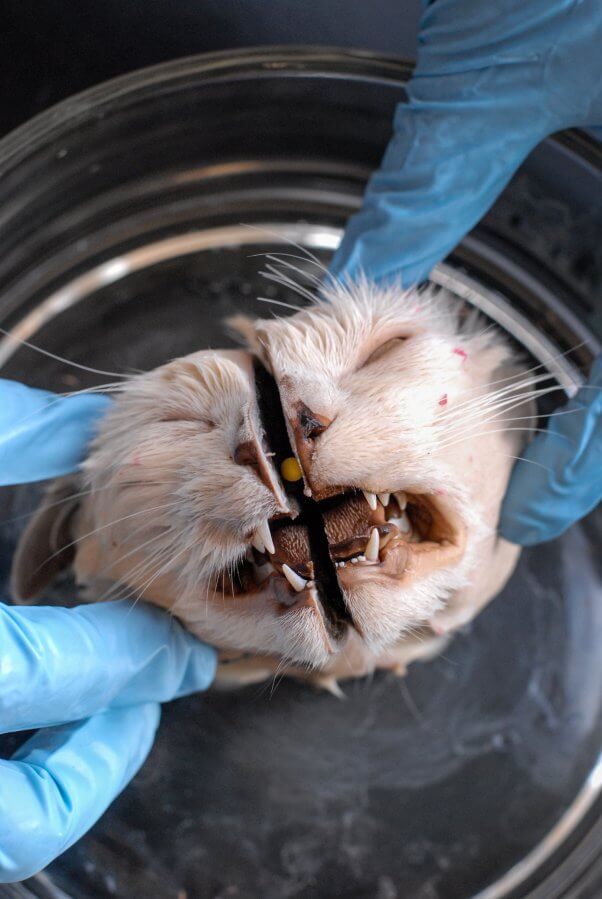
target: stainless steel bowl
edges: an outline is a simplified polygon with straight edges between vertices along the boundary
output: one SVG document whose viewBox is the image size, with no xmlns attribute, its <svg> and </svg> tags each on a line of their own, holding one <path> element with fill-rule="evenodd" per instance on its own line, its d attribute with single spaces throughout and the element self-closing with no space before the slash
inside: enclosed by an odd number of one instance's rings
<svg viewBox="0 0 602 899">
<path fill-rule="evenodd" d="M 178 702 L 167 710 L 157 744 L 143 771 L 86 838 L 49 868 L 48 879 L 27 884 L 34 895 L 104 896 L 207 897 L 363 896 L 444 899 L 573 896 L 593 870 L 602 778 L 602 619 L 599 517 L 595 513 L 557 542 L 525 552 L 518 570 L 501 597 L 434 663 L 414 666 L 405 682 L 386 676 L 350 684 L 346 703 L 287 682 L 230 693 L 215 692 Z M 288 48 L 209 55 L 160 66 L 109 83 L 63 103 L 0 142 L 0 324 L 9 334 L 0 340 L 0 374 L 54 390 L 77 389 L 103 380 L 22 346 L 15 337 L 88 367 L 114 371 L 145 369 L 200 346 L 228 344 L 219 321 L 234 310 L 267 313 L 256 297 L 272 290 L 260 277 L 260 254 L 293 241 L 327 261 L 389 137 L 393 106 L 402 99 L 408 64 L 359 53 Z M 502 326 L 559 380 L 559 399 L 574 391 L 600 345 L 600 212 L 590 208 L 602 181 L 602 153 L 585 136 L 573 133 L 545 143 L 532 154 L 497 206 L 432 277 Z M 38 491 L 21 487 L 3 492 L 4 523 L 0 530 L 0 574 L 5 580 L 20 522 L 11 520 L 34 507 Z"/>
</svg>

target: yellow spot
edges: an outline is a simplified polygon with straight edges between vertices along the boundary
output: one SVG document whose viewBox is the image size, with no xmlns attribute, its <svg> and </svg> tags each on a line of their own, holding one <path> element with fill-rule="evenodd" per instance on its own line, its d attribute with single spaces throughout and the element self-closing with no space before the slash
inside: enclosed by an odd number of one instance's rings
<svg viewBox="0 0 602 899">
<path fill-rule="evenodd" d="M 290 482 L 295 482 L 301 479 L 303 475 L 300 467 L 295 457 L 287 457 L 281 464 L 281 474 L 284 479 Z"/>
</svg>

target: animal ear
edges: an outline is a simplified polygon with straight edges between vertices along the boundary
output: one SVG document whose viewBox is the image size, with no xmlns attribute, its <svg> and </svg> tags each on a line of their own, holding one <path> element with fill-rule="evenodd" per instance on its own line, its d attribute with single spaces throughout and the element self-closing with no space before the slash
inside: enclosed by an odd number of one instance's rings
<svg viewBox="0 0 602 899">
<path fill-rule="evenodd" d="M 80 502 L 75 496 L 78 492 L 78 483 L 72 478 L 59 480 L 47 492 L 41 505 L 28 524 L 20 539 L 13 559 L 11 573 L 11 593 L 16 602 L 27 602 L 39 596 L 52 582 L 60 572 L 72 564 L 75 554 L 75 548 L 72 544 L 74 516 Z"/>
</svg>

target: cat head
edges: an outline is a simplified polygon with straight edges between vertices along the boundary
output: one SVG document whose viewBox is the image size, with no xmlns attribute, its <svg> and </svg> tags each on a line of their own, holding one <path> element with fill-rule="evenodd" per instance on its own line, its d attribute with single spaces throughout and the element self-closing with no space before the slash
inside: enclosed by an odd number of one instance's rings
<svg viewBox="0 0 602 899">
<path fill-rule="evenodd" d="M 199 636 L 220 647 L 275 655 L 304 666 L 323 667 L 342 649 L 351 630 L 375 653 L 429 622 L 452 598 L 468 591 L 488 591 L 487 572 L 493 570 L 496 551 L 495 527 L 513 458 L 524 439 L 506 424 L 521 402 L 521 368 L 504 338 L 443 293 L 381 289 L 365 281 L 351 285 L 333 284 L 316 303 L 287 318 L 231 321 L 249 350 L 197 352 L 129 380 L 104 419 L 83 468 L 79 488 L 89 493 L 77 500 L 66 531 L 76 543 L 73 563 L 79 580 L 99 591 L 101 583 L 116 583 L 142 597 L 170 608 Z M 15 592 L 31 595 L 27 561 L 50 534 L 48 505 L 23 538 L 15 565 Z M 301 478 L 297 483 L 281 476 L 285 456 L 295 457 Z"/>
</svg>

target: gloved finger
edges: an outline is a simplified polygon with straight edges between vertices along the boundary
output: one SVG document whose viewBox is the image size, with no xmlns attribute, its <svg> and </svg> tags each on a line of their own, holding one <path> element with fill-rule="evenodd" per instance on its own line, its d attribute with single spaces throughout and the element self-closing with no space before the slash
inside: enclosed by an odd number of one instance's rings
<svg viewBox="0 0 602 899">
<path fill-rule="evenodd" d="M 160 716 L 160 706 L 155 702 L 107 711 L 78 723 L 41 731 L 32 737 L 9 761 L 0 760 L 0 882 L 12 882 L 32 876 L 68 848 L 90 828 L 139 769 L 150 751 Z"/>
<path fill-rule="evenodd" d="M 503 8 L 470 0 L 437 0 L 424 6 L 419 35 L 418 65 L 407 87 L 408 102 L 397 107 L 393 135 L 379 170 L 369 180 L 361 210 L 349 222 L 330 269 L 333 275 L 356 277 L 362 272 L 371 279 L 386 282 L 399 279 L 405 288 L 426 278 L 431 270 L 485 214 L 530 150 L 546 136 L 567 126 L 602 124 L 602 55 L 598 52 L 602 35 L 602 7 L 597 0 L 504 0 Z"/>
<path fill-rule="evenodd" d="M 404 288 L 425 279 L 435 265 L 443 259 L 486 213 L 524 159 L 543 136 L 539 122 L 516 112 L 516 97 L 487 98 L 484 84 L 481 96 L 426 98 L 422 83 L 410 82 L 408 104 L 399 104 L 394 121 L 394 133 L 380 167 L 369 180 L 361 210 L 348 221 L 343 238 L 329 268 L 332 276 L 356 278 L 362 273 L 381 284 L 399 279 Z M 500 141 L 503 134 L 504 152 L 500 153 Z"/>
<path fill-rule="evenodd" d="M 17 382 L 0 379 L 0 486 L 42 480 L 66 474 L 76 469 L 84 457 L 86 448 L 93 435 L 97 422 L 110 405 L 110 398 L 97 394 L 84 394 L 68 397 L 59 397 L 52 393 L 27 387 Z"/>
<path fill-rule="evenodd" d="M 525 546 L 537 544 L 557 537 L 573 523 L 586 515 L 602 500 L 602 357 L 599 357 L 593 367 L 588 385 L 580 390 L 563 411 L 570 412 L 551 418 L 545 433 L 539 434 L 522 454 L 527 461 L 518 461 L 514 467 L 502 508 L 499 526 L 500 534 L 511 542 Z"/>
<path fill-rule="evenodd" d="M 0 732 L 9 732 L 80 720 L 109 707 L 119 707 L 149 701 L 164 702 L 208 687 L 213 679 L 216 666 L 216 651 L 201 643 L 165 612 L 146 604 L 123 601 L 80 606 L 72 609 L 57 607 L 13 607 L 0 604 L 0 669 L 2 673 L 0 696 Z"/>
</svg>

